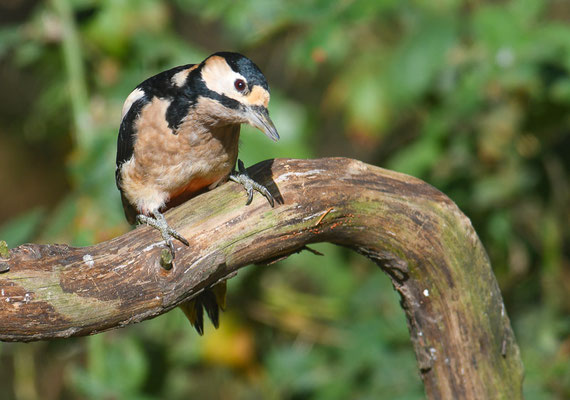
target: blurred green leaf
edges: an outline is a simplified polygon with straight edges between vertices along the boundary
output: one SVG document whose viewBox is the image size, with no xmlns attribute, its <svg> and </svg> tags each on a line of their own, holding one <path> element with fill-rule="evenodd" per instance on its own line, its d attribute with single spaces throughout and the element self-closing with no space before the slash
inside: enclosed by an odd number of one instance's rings
<svg viewBox="0 0 570 400">
<path fill-rule="evenodd" d="M 454 22 L 446 18 L 433 18 L 427 17 L 416 25 L 400 44 L 391 58 L 390 65 L 384 77 L 386 86 L 388 90 L 388 97 L 398 105 L 406 105 L 424 93 L 432 82 L 437 73 L 445 63 L 446 58 L 456 39 Z"/>
<path fill-rule="evenodd" d="M 38 232 L 38 230 L 46 214 L 44 208 L 36 208 L 36 209 L 29 211 L 6 222 L 0 227 L 0 240 L 5 240 L 9 247 L 15 247 L 21 244 L 32 241 L 35 236 Z"/>
<path fill-rule="evenodd" d="M 0 57 L 5 57 L 7 52 L 17 44 L 18 44 L 21 39 L 21 33 L 18 27 L 14 26 L 15 27 L 4 27 L 0 28 Z"/>
<path fill-rule="evenodd" d="M 89 337 L 89 370 L 78 368 L 72 372 L 71 378 L 79 391 L 88 398 L 99 399 L 108 397 L 127 399 L 149 399 L 153 397 L 141 395 L 140 388 L 144 383 L 148 369 L 147 362 L 141 347 L 134 338 L 110 338 L 108 334 Z M 112 339 L 106 343 L 105 339 Z"/>
</svg>

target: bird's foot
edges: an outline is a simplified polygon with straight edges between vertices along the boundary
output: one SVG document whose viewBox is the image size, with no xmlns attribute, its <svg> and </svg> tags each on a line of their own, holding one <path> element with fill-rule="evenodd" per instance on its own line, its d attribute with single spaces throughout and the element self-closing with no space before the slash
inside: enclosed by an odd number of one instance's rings
<svg viewBox="0 0 570 400">
<path fill-rule="evenodd" d="M 245 205 L 249 205 L 253 199 L 253 194 L 254 190 L 257 191 L 266 197 L 272 207 L 274 206 L 274 198 L 270 192 L 266 187 L 252 179 L 248 174 L 246 170 L 242 161 L 238 159 L 238 171 L 234 171 L 230 174 L 229 179 L 242 185 L 246 190 L 248 195 L 248 199 Z"/>
<path fill-rule="evenodd" d="M 189 242 L 180 234 L 175 230 L 169 226 L 163 214 L 157 211 L 152 213 L 154 217 L 147 216 L 141 214 L 137 216 L 137 221 L 142 224 L 143 223 L 153 227 L 159 230 L 161 234 L 169 249 L 173 259 L 174 259 L 175 251 L 172 239 L 176 239 L 183 243 L 184 245 L 189 246 Z"/>
</svg>

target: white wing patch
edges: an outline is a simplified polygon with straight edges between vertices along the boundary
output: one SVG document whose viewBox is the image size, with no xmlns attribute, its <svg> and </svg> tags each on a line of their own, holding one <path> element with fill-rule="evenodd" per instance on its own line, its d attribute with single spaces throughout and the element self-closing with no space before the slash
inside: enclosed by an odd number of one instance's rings
<svg viewBox="0 0 570 400">
<path fill-rule="evenodd" d="M 171 81 L 171 82 L 174 86 L 181 87 L 185 84 L 188 77 L 189 73 L 198 67 L 198 63 L 196 65 L 178 72 L 172 76 Z"/>
<path fill-rule="evenodd" d="M 144 91 L 140 88 L 136 88 L 135 90 L 131 92 L 125 101 L 122 110 L 121 122 L 122 121 L 124 117 L 128 112 L 133 104 L 134 103 L 145 95 Z"/>
</svg>

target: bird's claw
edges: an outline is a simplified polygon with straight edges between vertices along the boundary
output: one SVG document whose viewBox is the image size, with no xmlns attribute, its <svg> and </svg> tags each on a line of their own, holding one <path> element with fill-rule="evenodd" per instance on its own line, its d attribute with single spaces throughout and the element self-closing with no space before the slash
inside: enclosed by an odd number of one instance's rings
<svg viewBox="0 0 570 400">
<path fill-rule="evenodd" d="M 173 248 L 172 239 L 173 238 L 178 240 L 182 243 L 187 246 L 189 246 L 189 242 L 175 230 L 171 228 L 168 226 L 166 231 L 168 236 L 169 236 L 167 240 L 169 247 Z"/>
<path fill-rule="evenodd" d="M 145 215 L 137 215 L 137 221 L 141 224 L 145 224 L 151 226 L 160 231 L 162 237 L 169 249 L 173 259 L 174 259 L 175 255 L 175 248 L 172 240 L 173 238 L 178 240 L 185 245 L 189 247 L 189 242 L 175 230 L 169 226 L 163 214 L 156 212 L 153 213 L 154 217 L 150 217 Z"/>
<path fill-rule="evenodd" d="M 254 190 L 257 191 L 267 198 L 268 201 L 273 208 L 274 204 L 274 197 L 267 188 L 263 185 L 257 182 L 250 177 L 247 172 L 242 161 L 238 159 L 238 172 L 235 171 L 230 174 L 229 179 L 233 181 L 242 185 L 245 189 L 247 193 L 248 198 L 245 205 L 250 205 L 253 199 Z"/>
</svg>

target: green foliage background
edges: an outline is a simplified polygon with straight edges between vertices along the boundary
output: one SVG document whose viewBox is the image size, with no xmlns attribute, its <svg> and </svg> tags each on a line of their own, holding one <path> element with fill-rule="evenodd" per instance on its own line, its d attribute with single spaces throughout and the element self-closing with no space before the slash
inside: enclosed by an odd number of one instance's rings
<svg viewBox="0 0 570 400">
<path fill-rule="evenodd" d="M 216 50 L 234 50 L 248 55 L 262 68 L 272 88 L 270 111 L 283 139 L 275 145 L 253 129 L 244 128 L 240 156 L 248 165 L 271 157 L 347 156 L 417 176 L 445 192 L 469 215 L 491 258 L 520 344 L 526 369 L 524 392 L 527 399 L 570 399 L 570 207 L 568 174 L 570 165 L 570 3 L 566 0 L 350 0 L 346 1 L 182 0 L 53 0 L 49 1 L 19 0 L 0 4 L 0 237 L 13 246 L 28 241 L 69 243 L 82 246 L 105 240 L 127 231 L 113 176 L 116 139 L 123 100 L 147 76 L 177 65 L 197 62 Z M 210 325 L 201 339 L 177 310 L 148 322 L 91 337 L 29 344 L 0 344 L 0 391 L 3 399 L 322 399 L 423 398 L 423 390 L 409 341 L 405 319 L 389 281 L 365 259 L 330 245 L 316 245 L 325 257 L 302 253 L 271 267 L 248 267 L 229 283 L 229 307 L 217 332 Z"/>
</svg>

